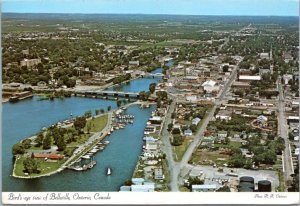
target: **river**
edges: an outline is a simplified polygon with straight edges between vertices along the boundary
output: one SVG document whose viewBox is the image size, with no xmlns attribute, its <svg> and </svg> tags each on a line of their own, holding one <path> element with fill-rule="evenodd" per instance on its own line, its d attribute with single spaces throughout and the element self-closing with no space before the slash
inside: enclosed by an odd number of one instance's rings
<svg viewBox="0 0 300 206">
<path fill-rule="evenodd" d="M 116 108 L 116 101 L 112 100 L 93 99 L 87 98 L 74 97 L 62 99 L 56 99 L 53 101 L 37 101 L 37 97 L 32 98 L 15 103 L 2 103 L 2 109 L 3 113 L 2 120 L 2 128 L 3 132 L 2 141 L 2 177 L 2 190 L 5 191 L 68 191 L 118 191 L 120 186 L 128 179 L 130 179 L 142 149 L 144 128 L 148 119 L 155 108 L 155 106 L 145 109 L 140 109 L 138 105 L 134 105 L 128 108 L 126 112 L 135 116 L 134 123 L 121 130 L 115 131 L 112 135 L 106 138 L 111 142 L 103 151 L 96 154 L 95 159 L 97 163 L 93 169 L 83 172 L 78 172 L 67 170 L 49 177 L 44 177 L 36 179 L 18 179 L 11 176 L 13 168 L 13 163 L 11 149 L 14 144 L 25 138 L 33 135 L 40 131 L 42 127 L 47 127 L 59 121 L 70 118 L 70 113 L 74 116 L 83 115 L 86 111 L 98 109 L 102 108 L 106 110 L 109 105 L 113 108 Z M 146 78 L 133 80 L 128 84 L 123 84 L 117 89 L 130 92 L 148 91 L 149 84 L 153 82 L 158 82 L 160 78 Z M 107 177 L 105 173 L 107 167 L 112 167 L 112 175 Z M 160 68 L 154 72 L 162 71 Z"/>
</svg>

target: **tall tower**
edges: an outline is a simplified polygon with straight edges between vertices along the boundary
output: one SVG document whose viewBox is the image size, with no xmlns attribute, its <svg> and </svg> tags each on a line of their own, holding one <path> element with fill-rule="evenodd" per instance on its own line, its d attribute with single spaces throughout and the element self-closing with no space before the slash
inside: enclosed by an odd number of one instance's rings
<svg viewBox="0 0 300 206">
<path fill-rule="evenodd" d="M 272 55 L 272 46 L 271 44 L 270 56 L 270 60 L 272 60 L 273 56 Z"/>
</svg>

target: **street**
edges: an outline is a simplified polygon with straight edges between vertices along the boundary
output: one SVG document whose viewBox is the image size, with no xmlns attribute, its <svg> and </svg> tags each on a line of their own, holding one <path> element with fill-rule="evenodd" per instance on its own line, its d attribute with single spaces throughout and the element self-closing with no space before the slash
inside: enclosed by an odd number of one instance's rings
<svg viewBox="0 0 300 206">
<path fill-rule="evenodd" d="M 285 107 L 284 96 L 282 86 L 282 85 L 279 80 L 278 83 L 279 94 L 278 105 L 278 112 L 279 110 L 278 119 L 278 136 L 284 139 L 285 143 L 285 148 L 283 152 L 283 167 L 284 179 L 286 183 L 290 178 L 290 175 L 294 173 L 293 169 L 292 160 L 289 143 L 288 132 L 288 128 L 287 121 L 285 115 Z"/>
</svg>

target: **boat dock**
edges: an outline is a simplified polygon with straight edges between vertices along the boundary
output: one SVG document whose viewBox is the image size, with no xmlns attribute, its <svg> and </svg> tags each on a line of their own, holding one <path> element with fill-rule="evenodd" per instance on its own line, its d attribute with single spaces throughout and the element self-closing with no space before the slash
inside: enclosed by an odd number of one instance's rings
<svg viewBox="0 0 300 206">
<path fill-rule="evenodd" d="M 84 166 L 77 166 L 79 165 L 74 166 L 74 165 L 67 167 L 70 169 L 77 171 L 85 171 L 89 169 L 91 169 L 96 165 L 96 161 L 94 159 L 93 161 L 91 161 L 87 164 L 82 165 Z"/>
</svg>

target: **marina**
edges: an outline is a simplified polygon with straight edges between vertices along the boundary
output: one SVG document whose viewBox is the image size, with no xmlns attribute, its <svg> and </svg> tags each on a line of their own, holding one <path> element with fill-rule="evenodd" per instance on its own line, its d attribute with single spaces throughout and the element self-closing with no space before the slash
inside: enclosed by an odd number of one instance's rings
<svg viewBox="0 0 300 206">
<path fill-rule="evenodd" d="M 3 191 L 52 191 L 56 190 L 65 191 L 118 191 L 120 186 L 126 180 L 131 178 L 133 172 L 141 152 L 143 141 L 143 130 L 154 106 L 141 110 L 139 105 L 134 105 L 127 108 L 122 108 L 124 114 L 134 115 L 134 121 L 127 123 L 125 127 L 121 124 L 118 130 L 112 128 L 103 142 L 97 146 L 105 146 L 105 148 L 99 148 L 99 151 L 93 154 L 86 153 L 78 159 L 78 163 L 85 161 L 87 163 L 92 160 L 91 155 L 98 164 L 93 166 L 92 169 L 86 169 L 84 173 L 76 172 L 70 169 L 64 170 L 58 174 L 50 176 L 46 178 L 32 179 L 17 179 L 11 176 L 13 167 L 11 149 L 12 145 L 27 137 L 31 137 L 43 128 L 47 128 L 60 122 L 64 126 L 69 124 L 66 120 L 70 121 L 70 114 L 72 114 L 71 118 L 83 115 L 87 111 L 95 111 L 95 109 L 111 107 L 112 110 L 116 108 L 116 104 L 115 100 L 109 99 L 105 100 L 101 99 L 74 97 L 59 99 L 55 99 L 52 101 L 38 101 L 39 97 L 35 96 L 31 98 L 25 99 L 14 104 L 8 103 L 3 103 L 3 152 L 7 157 L 3 162 L 3 176 L 8 177 L 3 179 Z M 121 91 L 123 87 L 127 91 L 138 92 L 142 90 L 148 90 L 149 83 L 158 82 L 161 78 L 142 78 L 133 80 L 128 84 L 122 84 L 122 87 L 117 86 Z M 108 164 L 113 171 L 113 179 L 106 179 L 106 170 Z M 96 177 L 99 181 L 91 180 L 90 176 Z M 82 165 L 75 168 L 80 172 Z M 82 182 L 85 182 L 85 187 L 82 186 Z M 29 116 L 32 121 L 27 121 Z M 64 184 L 65 180 L 70 183 Z M 127 148 L 131 148 L 130 152 Z"/>
</svg>

